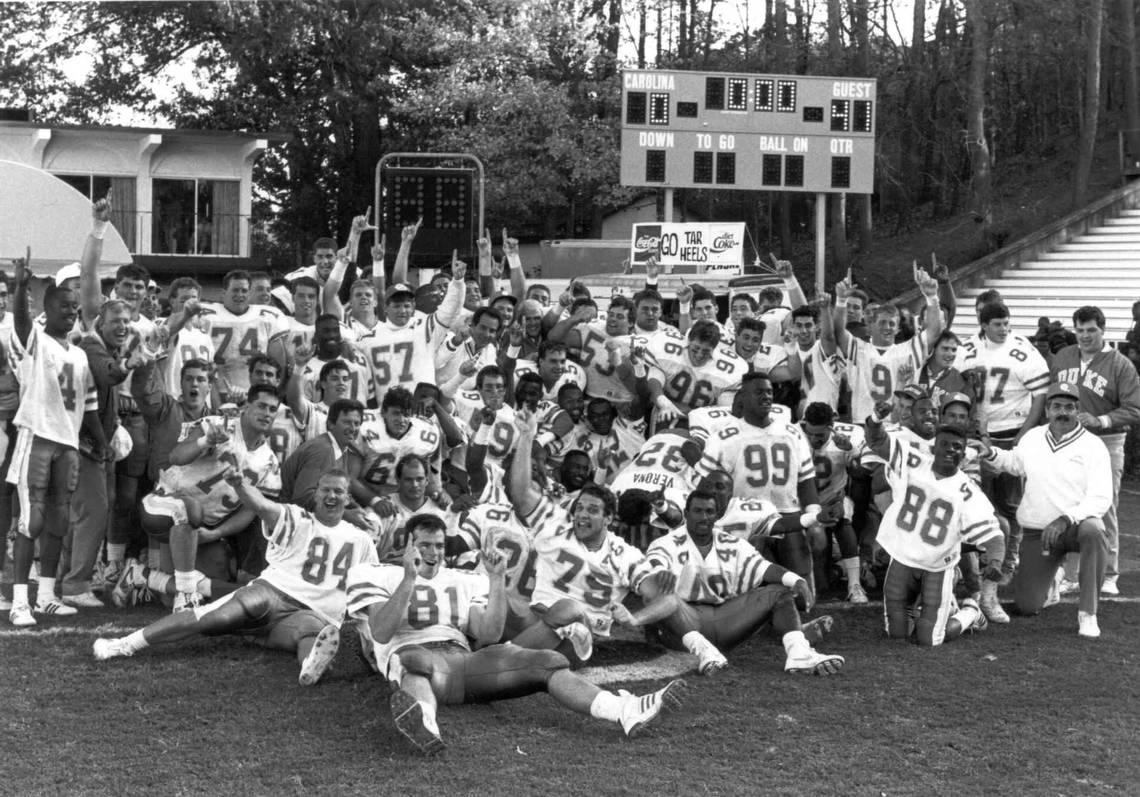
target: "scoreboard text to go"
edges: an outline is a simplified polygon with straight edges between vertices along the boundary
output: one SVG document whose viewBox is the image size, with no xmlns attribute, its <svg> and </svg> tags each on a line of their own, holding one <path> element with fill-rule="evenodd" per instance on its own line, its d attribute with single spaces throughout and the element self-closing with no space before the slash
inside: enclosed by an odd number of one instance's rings
<svg viewBox="0 0 1140 797">
<path fill-rule="evenodd" d="M 623 107 L 621 177 L 622 185 L 733 188 L 738 189 L 870 193 L 873 189 L 876 83 L 871 79 L 630 70 L 623 74 Z"/>
</svg>

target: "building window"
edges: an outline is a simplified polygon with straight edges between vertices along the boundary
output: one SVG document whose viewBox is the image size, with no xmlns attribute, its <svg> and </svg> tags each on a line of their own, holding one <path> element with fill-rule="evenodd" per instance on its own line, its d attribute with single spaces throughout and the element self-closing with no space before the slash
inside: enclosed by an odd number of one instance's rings
<svg viewBox="0 0 1140 797">
<path fill-rule="evenodd" d="M 92 201 L 104 198 L 110 193 L 112 198 L 112 224 L 119 233 L 130 252 L 135 253 L 140 251 L 137 236 L 136 177 L 119 177 L 83 174 L 56 174 L 55 176 L 75 189 Z"/>
<path fill-rule="evenodd" d="M 152 253 L 158 254 L 239 255 L 239 181 L 188 179 L 184 180 L 154 179 L 153 185 L 152 228 Z"/>
</svg>

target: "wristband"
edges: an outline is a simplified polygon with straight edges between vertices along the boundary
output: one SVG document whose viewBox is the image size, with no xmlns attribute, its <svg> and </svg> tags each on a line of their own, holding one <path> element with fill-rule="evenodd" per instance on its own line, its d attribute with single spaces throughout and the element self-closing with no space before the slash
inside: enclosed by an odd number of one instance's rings
<svg viewBox="0 0 1140 797">
<path fill-rule="evenodd" d="M 643 379 L 648 376 L 648 367 L 643 363 L 639 362 L 633 365 L 633 372 L 636 378 Z"/>
<path fill-rule="evenodd" d="M 90 235 L 95 238 L 101 240 L 103 239 L 107 228 L 110 223 L 109 221 L 95 220 L 92 225 Z"/>
<path fill-rule="evenodd" d="M 788 588 L 792 588 L 802 579 L 795 573 L 790 571 L 786 571 L 781 578 L 781 583 Z"/>
<path fill-rule="evenodd" d="M 522 274 L 521 255 L 517 252 L 506 254 L 506 258 L 509 268 L 513 270 L 519 270 L 517 271 Z"/>
<path fill-rule="evenodd" d="M 517 359 L 521 351 L 521 346 L 511 344 L 513 345 L 509 345 L 506 351 L 506 357 L 510 359 Z"/>
<path fill-rule="evenodd" d="M 645 281 L 645 285 L 647 289 L 656 290 L 658 285 L 658 279 L 659 278 L 655 277 L 651 279 L 647 277 Z"/>
<path fill-rule="evenodd" d="M 204 434 L 200 437 L 199 437 L 197 442 L 198 446 L 202 451 L 206 451 L 211 447 L 208 438 L 208 434 Z"/>
<path fill-rule="evenodd" d="M 1106 415 L 1096 416 L 1102 428 L 1111 428 L 1112 424 L 1111 420 L 1108 414 L 1104 414 Z"/>
<path fill-rule="evenodd" d="M 666 396 L 662 394 L 657 397 L 654 402 L 657 407 L 662 410 L 669 409 L 673 409 L 672 403 Z M 661 403 L 664 402 L 664 405 Z"/>
<path fill-rule="evenodd" d="M 818 520 L 818 512 L 804 512 L 800 518 L 801 527 L 807 529 L 817 524 Z"/>
<path fill-rule="evenodd" d="M 483 424 L 479 427 L 472 441 L 474 445 L 488 446 L 491 439 L 492 426 Z"/>
<path fill-rule="evenodd" d="M 845 296 L 844 298 L 836 300 L 835 305 L 836 309 L 845 309 L 847 304 L 847 299 Z"/>
</svg>

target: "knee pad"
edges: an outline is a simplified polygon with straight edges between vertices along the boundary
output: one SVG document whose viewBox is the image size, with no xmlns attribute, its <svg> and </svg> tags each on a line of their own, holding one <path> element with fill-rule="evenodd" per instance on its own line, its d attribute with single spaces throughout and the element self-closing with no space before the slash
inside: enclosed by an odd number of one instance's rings
<svg viewBox="0 0 1140 797">
<path fill-rule="evenodd" d="M 435 675 L 433 655 L 427 649 L 416 646 L 400 649 L 398 655 L 405 672 L 423 677 L 429 680 Z"/>
</svg>

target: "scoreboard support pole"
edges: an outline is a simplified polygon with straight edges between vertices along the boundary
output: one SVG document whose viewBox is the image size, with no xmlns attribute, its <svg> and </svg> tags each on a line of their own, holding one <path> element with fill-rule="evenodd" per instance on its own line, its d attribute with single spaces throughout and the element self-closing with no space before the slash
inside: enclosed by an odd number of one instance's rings
<svg viewBox="0 0 1140 797">
<path fill-rule="evenodd" d="M 815 284 L 817 297 L 824 292 L 825 271 L 826 235 L 826 221 L 827 193 L 816 193 L 815 215 Z"/>
<path fill-rule="evenodd" d="M 667 186 L 664 190 L 664 202 L 663 217 L 662 221 L 666 223 L 673 223 L 673 217 L 674 193 L 674 188 Z"/>
</svg>

